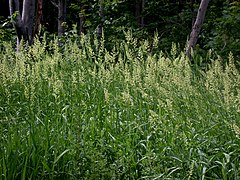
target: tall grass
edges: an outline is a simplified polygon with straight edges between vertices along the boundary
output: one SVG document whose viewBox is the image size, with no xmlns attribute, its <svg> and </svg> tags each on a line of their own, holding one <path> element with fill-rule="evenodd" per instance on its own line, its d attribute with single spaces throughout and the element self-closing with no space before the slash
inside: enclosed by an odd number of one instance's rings
<svg viewBox="0 0 240 180">
<path fill-rule="evenodd" d="M 157 50 L 158 41 L 156 36 L 152 44 L 147 41 L 139 42 L 127 32 L 126 40 L 107 50 L 104 45 L 104 39 L 98 40 L 89 36 L 83 36 L 74 42 L 71 41 L 59 50 L 57 40 L 47 45 L 45 41 L 41 42 L 37 41 L 32 47 L 16 52 L 7 44 L 0 55 L 0 169 L 1 179 L 225 179 L 240 179 L 240 75 L 234 64 L 234 59 L 231 53 L 227 64 L 222 64 L 221 59 L 216 60 L 208 67 L 204 71 L 199 68 L 193 68 L 185 59 L 184 54 L 179 52 L 174 48 L 168 56 Z"/>
</svg>

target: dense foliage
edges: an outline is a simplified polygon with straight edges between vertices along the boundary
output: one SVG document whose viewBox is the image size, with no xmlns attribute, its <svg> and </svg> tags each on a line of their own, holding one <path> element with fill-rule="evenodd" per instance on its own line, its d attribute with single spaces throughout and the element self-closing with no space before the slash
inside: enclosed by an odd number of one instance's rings
<svg viewBox="0 0 240 180">
<path fill-rule="evenodd" d="M 16 37 L 9 14 L 7 1 L 0 0 L 0 166 L 0 179 L 200 179 L 240 179 L 240 77 L 239 73 L 240 45 L 240 2 L 231 0 L 211 0 L 197 45 L 191 63 L 183 52 L 195 18 L 200 0 L 157 0 L 106 0 L 67 0 L 66 22 L 60 24 L 65 27 L 63 36 L 58 34 L 58 19 L 57 0 L 43 1 L 43 15 L 40 30 L 32 46 L 25 45 L 23 41 L 16 53 Z M 103 33 L 99 33 L 99 27 L 103 27 Z"/>
<path fill-rule="evenodd" d="M 230 51 L 234 53 L 238 60 L 239 62 L 240 54 L 240 33 L 239 35 L 240 27 L 240 2 L 238 1 L 234 1 L 230 3 L 227 1 L 223 3 L 225 4 L 221 10 L 221 16 L 217 17 L 217 16 L 208 24 L 205 25 L 209 27 L 207 29 L 211 28 L 210 35 L 203 38 L 204 40 L 205 48 L 209 49 L 210 48 L 211 48 L 217 51 L 217 53 L 225 57 L 229 54 Z M 211 8 L 219 8 L 216 6 Z M 212 24 L 210 27 L 210 23 Z"/>
<path fill-rule="evenodd" d="M 57 39 L 49 43 L 36 41 L 32 47 L 15 52 L 9 44 L 5 43 L 5 48 L 0 53 L 0 169 L 1 179 L 140 179 L 240 179 L 240 174 L 240 113 L 240 75 L 234 64 L 234 59 L 231 53 L 225 65 L 219 58 L 203 70 L 188 63 L 183 53 L 177 52 L 176 45 L 172 45 L 171 53 L 167 55 L 157 50 L 159 42 L 156 36 L 152 44 L 143 39 L 140 43 L 133 38 L 131 33 L 125 33 L 125 40 L 120 43 L 115 43 L 111 51 L 106 50 L 104 40 L 82 35 L 80 39 L 66 43 L 63 50 L 59 48 Z M 207 57 L 212 58 L 210 51 Z"/>
</svg>

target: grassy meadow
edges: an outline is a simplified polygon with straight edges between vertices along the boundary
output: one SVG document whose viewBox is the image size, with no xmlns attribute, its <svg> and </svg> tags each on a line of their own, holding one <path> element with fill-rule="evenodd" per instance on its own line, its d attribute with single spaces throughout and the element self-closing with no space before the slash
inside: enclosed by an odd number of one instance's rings
<svg viewBox="0 0 240 180">
<path fill-rule="evenodd" d="M 185 58 L 184 53 L 178 51 L 174 43 L 170 54 L 165 54 L 157 49 L 158 41 L 155 37 L 153 42 L 145 41 L 139 42 L 128 33 L 124 42 L 114 44 L 111 50 L 106 50 L 104 40 L 83 36 L 74 42 L 70 41 L 63 47 L 59 49 L 57 40 L 48 44 L 36 40 L 34 46 L 16 52 L 9 44 L 5 44 L 0 54 L 0 179 L 55 179 L 174 179 L 185 180 L 196 179 L 240 179 L 240 75 L 234 64 L 234 56 L 230 53 L 226 64 L 221 58 L 212 60 L 211 64 L 203 69 L 190 64 Z M 209 52 L 209 62 L 211 59 L 211 52 Z"/>
</svg>

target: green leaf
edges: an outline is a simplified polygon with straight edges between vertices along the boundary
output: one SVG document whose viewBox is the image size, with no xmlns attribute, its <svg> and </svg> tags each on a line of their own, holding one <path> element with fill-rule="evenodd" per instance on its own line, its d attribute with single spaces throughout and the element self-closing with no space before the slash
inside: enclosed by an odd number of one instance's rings
<svg viewBox="0 0 240 180">
<path fill-rule="evenodd" d="M 54 164 L 56 164 L 62 156 L 68 152 L 69 151 L 71 150 L 69 149 L 68 149 L 63 152 L 55 159 Z"/>
</svg>

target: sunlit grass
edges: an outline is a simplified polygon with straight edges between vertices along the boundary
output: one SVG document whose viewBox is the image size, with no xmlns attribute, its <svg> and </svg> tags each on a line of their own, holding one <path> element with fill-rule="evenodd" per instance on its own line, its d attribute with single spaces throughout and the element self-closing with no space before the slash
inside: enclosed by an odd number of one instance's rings
<svg viewBox="0 0 240 180">
<path fill-rule="evenodd" d="M 57 40 L 48 46 L 51 53 L 46 50 L 46 44 L 36 41 L 35 45 L 27 50 L 22 50 L 17 53 L 7 46 L 0 56 L 0 169 L 1 179 L 171 179 L 239 179 L 240 173 L 239 147 L 240 125 L 240 78 L 238 70 L 234 67 L 234 58 L 230 53 L 229 64 L 221 64 L 221 60 L 217 60 L 204 71 L 191 67 L 185 58 L 184 54 L 178 53 L 175 46 L 167 58 L 162 52 L 156 51 L 157 39 L 152 46 L 147 40 L 140 45 L 127 32 L 126 41 L 121 44 L 116 44 L 110 52 L 104 48 L 104 41 L 98 41 L 87 36 L 83 36 L 75 43 L 71 42 L 59 50 Z"/>
</svg>

